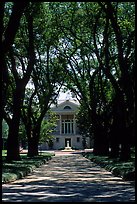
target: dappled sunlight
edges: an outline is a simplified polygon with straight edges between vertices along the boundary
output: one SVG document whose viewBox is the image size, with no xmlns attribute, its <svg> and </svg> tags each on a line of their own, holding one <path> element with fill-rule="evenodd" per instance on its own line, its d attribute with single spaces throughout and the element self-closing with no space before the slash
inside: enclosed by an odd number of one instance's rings
<svg viewBox="0 0 137 204">
<path fill-rule="evenodd" d="M 65 202 L 108 202 L 125 201 L 131 202 L 135 200 L 135 190 L 133 186 L 128 182 L 124 182 L 121 178 L 113 176 L 111 173 L 102 168 L 86 159 L 80 155 L 74 155 L 70 156 L 64 155 L 65 156 L 55 157 L 49 161 L 49 164 L 44 165 L 39 168 L 35 169 L 32 174 L 23 179 L 7 184 L 3 184 L 3 202 Z"/>
</svg>

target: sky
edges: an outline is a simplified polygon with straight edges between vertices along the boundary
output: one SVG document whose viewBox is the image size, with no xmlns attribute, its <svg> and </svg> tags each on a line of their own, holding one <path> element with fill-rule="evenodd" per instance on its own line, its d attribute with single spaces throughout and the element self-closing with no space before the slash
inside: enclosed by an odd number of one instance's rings
<svg viewBox="0 0 137 204">
<path fill-rule="evenodd" d="M 58 100 L 59 104 L 60 103 L 66 100 L 71 100 L 69 101 L 76 102 L 74 101 L 78 102 L 76 98 L 72 98 L 71 92 L 69 91 L 68 91 L 64 93 L 62 92 L 60 92 Z"/>
<path fill-rule="evenodd" d="M 61 103 L 65 101 L 66 100 L 70 100 L 72 102 L 79 103 L 77 99 L 73 97 L 72 96 L 71 91 L 67 90 L 69 91 L 66 91 L 65 93 L 62 91 L 60 91 L 58 99 L 58 103 Z M 34 88 L 34 85 L 33 84 L 29 82 L 27 85 L 27 88 Z"/>
</svg>

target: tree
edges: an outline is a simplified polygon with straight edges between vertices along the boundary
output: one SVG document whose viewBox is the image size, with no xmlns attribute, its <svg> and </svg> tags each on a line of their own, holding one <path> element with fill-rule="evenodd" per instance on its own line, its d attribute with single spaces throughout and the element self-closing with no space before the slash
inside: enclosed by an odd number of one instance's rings
<svg viewBox="0 0 137 204">
<path fill-rule="evenodd" d="M 26 95 L 27 97 L 25 98 L 24 105 L 22 111 L 22 118 L 25 125 L 28 139 L 28 156 L 34 156 L 38 155 L 38 146 L 40 138 L 41 124 L 47 112 L 50 108 L 50 105 L 55 102 L 58 96 L 61 86 L 57 83 L 59 83 L 62 77 L 58 68 L 58 66 L 51 64 L 46 65 L 46 61 L 44 57 L 43 59 L 43 63 L 42 64 L 42 59 L 40 60 L 39 58 L 39 63 L 33 72 L 32 81 L 33 79 L 34 87 L 34 91 L 31 87 L 31 91 L 26 89 Z"/>
<path fill-rule="evenodd" d="M 74 93 L 78 95 L 82 110 L 86 110 L 86 128 L 89 124 L 88 132 L 85 127 L 83 134 L 87 135 L 87 132 L 94 141 L 94 153 L 108 155 L 109 151 L 109 147 L 111 147 L 111 156 L 120 156 L 121 159 L 126 160 L 130 157 L 130 148 L 132 143 L 130 139 L 134 140 L 135 114 L 135 84 L 134 80 L 135 70 L 134 49 L 135 33 L 134 22 L 135 22 L 134 13 L 135 3 L 125 2 L 85 2 L 50 2 L 37 4 L 40 7 L 36 7 L 34 3 L 29 3 L 28 11 L 24 5 L 26 17 L 18 17 L 16 27 L 17 32 L 13 32 L 12 36 L 8 42 L 1 40 L 1 49 L 4 42 L 6 42 L 6 51 L 2 50 L 2 56 L 1 63 L 4 68 L 3 89 L 6 97 L 3 97 L 3 105 L 5 108 L 3 114 L 10 128 L 11 135 L 9 138 L 13 135 L 12 129 L 16 127 L 16 145 L 14 152 L 16 151 L 16 160 L 18 152 L 18 136 L 20 113 L 22 111 L 24 119 L 24 123 L 27 131 L 30 150 L 29 155 L 33 156 L 38 154 L 38 143 L 40 135 L 41 124 L 51 102 L 55 101 L 60 87 L 64 85 Z M 24 101 L 25 90 L 27 92 L 26 85 L 30 78 L 34 86 Z M 4 5 L 2 2 L 1 7 L 1 28 L 3 28 L 4 16 Z M 12 116 L 12 120 L 6 116 L 7 110 Z M 14 98 L 13 102 L 7 97 L 8 93 Z M 23 38 L 24 48 L 19 47 Z M 4 33 L 6 39 L 6 32 L 1 31 L 1 37 Z M 28 68 L 30 70 L 27 79 L 26 75 Z M 19 27 L 19 19 L 21 19 L 21 26 Z M 26 33 L 24 33 L 23 26 L 24 25 Z M 8 4 L 11 11 L 11 4 Z M 20 14 L 24 12 L 21 9 Z M 9 85 L 11 81 L 13 85 Z M 15 117 L 15 125 L 13 122 Z M 16 108 L 15 103 L 18 104 Z"/>
<path fill-rule="evenodd" d="M 122 144 L 121 159 L 127 160 L 130 155 L 130 151 L 129 130 L 133 129 L 134 119 L 134 84 L 133 80 L 134 66 L 134 18 L 131 19 L 131 15 L 134 15 L 134 3 L 98 3 L 90 2 L 86 3 L 71 2 L 63 4 L 57 3 L 50 4 L 50 7 L 54 14 L 57 28 L 62 34 L 58 49 L 60 62 L 64 65 L 64 69 L 67 73 L 67 86 L 76 93 L 78 93 L 81 99 L 85 104 L 89 114 L 89 120 L 92 125 L 92 130 L 94 133 L 94 149 L 97 154 L 104 154 L 108 153 L 108 142 L 112 142 L 112 134 L 109 138 L 110 132 L 110 126 L 115 124 L 107 123 L 107 119 L 115 120 L 120 119 L 120 129 L 117 127 L 117 133 L 119 136 L 118 146 Z M 119 104 L 121 108 L 120 113 L 118 109 L 115 116 L 113 104 L 119 97 Z M 125 141 L 121 134 L 121 129 L 124 133 Z M 128 88 L 127 84 L 127 79 L 131 85 Z M 110 95 L 108 99 L 106 96 L 109 91 Z M 108 108 L 114 111 L 107 112 Z"/>
<path fill-rule="evenodd" d="M 38 146 L 40 138 L 41 124 L 46 114 L 49 109 L 51 104 L 56 102 L 58 95 L 64 81 L 63 76 L 63 72 L 57 58 L 56 54 L 55 47 L 58 42 L 58 37 L 59 33 L 55 31 L 51 21 L 49 19 L 48 9 L 42 5 L 41 10 L 35 22 L 36 26 L 35 33 L 36 60 L 36 63 L 31 76 L 31 81 L 34 88 L 30 91 L 26 89 L 26 97 L 24 102 L 24 106 L 22 111 L 22 115 L 23 121 L 25 125 L 28 139 L 28 156 L 34 156 L 38 155 Z M 53 37 L 53 32 L 55 34 Z M 46 24 L 45 26 L 45 22 L 47 22 Z"/>
<path fill-rule="evenodd" d="M 28 3 L 26 2 L 17 2 L 13 3 L 13 5 L 10 11 L 11 11 L 11 14 L 8 22 L 5 27 L 4 22 L 4 20 L 5 8 L 8 3 L 2 2 L 0 4 L 0 43 L 0 56 L 1 72 L 2 90 L 2 97 L 1 104 L 0 104 L 2 116 L 0 120 L 1 124 L 2 124 L 3 114 L 3 112 L 5 104 L 5 97 L 4 97 L 8 84 L 9 86 L 8 76 L 8 72 L 5 60 L 6 55 L 10 49 L 14 42 L 15 37 L 18 29 L 19 27 L 21 16 L 22 16 L 25 9 L 28 5 Z M 14 26 L 14 31 L 13 29 Z M 2 142 L 1 143 L 2 145 Z"/>
<path fill-rule="evenodd" d="M 113 30 L 116 43 L 115 47 L 117 55 L 116 62 L 112 61 L 112 53 L 110 59 L 109 54 L 110 56 L 109 47 L 106 53 L 106 60 L 107 58 L 106 64 L 107 68 L 110 67 L 110 60 L 112 65 L 120 72 L 117 82 L 118 87 L 119 85 L 119 89 L 114 86 L 116 93 L 116 100 L 119 99 L 119 105 L 121 109 L 117 111 L 117 116 L 116 120 L 121 118 L 120 125 L 120 130 L 119 127 L 117 133 L 120 137 L 121 148 L 121 152 L 120 156 L 121 160 L 128 160 L 130 157 L 130 147 L 132 143 L 132 138 L 133 138 L 132 134 L 134 126 L 134 116 L 135 108 L 134 104 L 135 90 L 133 79 L 134 67 L 135 67 L 134 60 L 134 47 L 135 29 L 134 25 L 135 19 L 135 9 L 134 11 L 135 5 L 131 2 L 132 3 L 126 2 L 128 3 L 122 3 L 118 4 L 112 3 L 99 3 L 103 9 L 106 14 L 106 18 L 110 21 L 112 30 Z M 132 19 L 130 18 L 132 14 Z"/>
<path fill-rule="evenodd" d="M 21 109 L 23 102 L 25 90 L 25 87 L 28 82 L 34 63 L 34 55 L 33 34 L 33 19 L 31 15 L 27 15 L 28 27 L 28 40 L 29 38 L 28 45 L 28 65 L 24 64 L 24 62 L 21 58 L 21 51 L 19 51 L 18 43 L 19 42 L 15 41 L 15 44 L 11 46 L 8 53 L 7 52 L 8 63 L 6 62 L 8 70 L 11 70 L 12 76 L 14 80 L 14 91 L 12 97 L 13 98 L 12 105 L 12 118 L 9 117 L 8 120 L 6 114 L 4 114 L 4 118 L 6 115 L 6 119 L 11 122 L 9 122 L 9 132 L 7 144 L 7 160 L 11 161 L 12 160 L 18 160 L 20 159 L 19 150 L 19 140 L 18 136 L 19 130 L 20 117 L 21 113 Z M 19 35 L 18 33 L 18 37 L 20 37 Z"/>
<path fill-rule="evenodd" d="M 88 111 L 88 119 L 93 129 L 90 128 L 90 134 L 92 138 L 94 132 L 94 139 L 95 143 L 94 147 L 96 153 L 108 154 L 108 147 L 107 136 L 105 128 L 102 121 L 102 113 L 103 107 L 106 108 L 106 103 L 105 94 L 106 90 L 103 90 L 103 88 L 107 82 L 104 77 L 102 73 L 94 50 L 95 43 L 92 38 L 94 39 L 94 35 L 99 35 L 102 30 L 97 33 L 96 34 L 96 30 L 90 30 L 87 27 L 87 21 L 88 21 L 84 8 L 83 4 L 75 3 L 70 5 L 68 4 L 63 7 L 68 10 L 63 13 L 65 11 L 57 4 L 55 7 L 54 13 L 56 14 L 57 23 L 56 24 L 63 34 L 62 38 L 58 47 L 59 57 L 60 63 L 63 63 L 64 70 L 67 74 L 66 82 L 67 81 L 66 86 L 74 92 L 78 94 L 85 106 Z M 96 20 L 96 17 L 100 11 L 96 5 L 93 10 L 97 8 L 98 12 L 94 17 Z M 98 135 L 104 132 L 104 137 Z M 57 5 L 58 12 L 55 10 Z M 93 45 L 92 46 L 91 41 L 93 41 Z M 84 35 L 81 34 L 84 33 Z"/>
</svg>

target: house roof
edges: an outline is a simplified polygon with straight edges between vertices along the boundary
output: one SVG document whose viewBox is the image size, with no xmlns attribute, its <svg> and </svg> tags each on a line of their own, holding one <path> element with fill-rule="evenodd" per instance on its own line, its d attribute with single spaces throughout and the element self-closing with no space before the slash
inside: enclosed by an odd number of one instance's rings
<svg viewBox="0 0 137 204">
<path fill-rule="evenodd" d="M 71 113 L 72 113 L 76 112 L 77 108 L 78 110 L 79 104 L 72 102 L 69 100 L 65 100 L 65 101 L 57 105 L 52 107 L 51 110 L 57 113 L 68 113 L 66 114 Z"/>
</svg>

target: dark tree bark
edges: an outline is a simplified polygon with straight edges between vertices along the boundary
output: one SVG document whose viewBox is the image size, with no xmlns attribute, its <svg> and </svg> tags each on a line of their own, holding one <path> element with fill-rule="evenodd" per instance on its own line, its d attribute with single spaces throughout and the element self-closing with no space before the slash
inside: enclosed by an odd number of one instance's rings
<svg viewBox="0 0 137 204">
<path fill-rule="evenodd" d="M 24 94 L 25 90 L 22 90 L 22 86 L 18 85 L 16 88 L 14 95 L 13 104 L 13 117 L 9 126 L 9 133 L 7 143 L 7 160 L 9 161 L 16 160 L 20 160 L 19 143 L 19 136 L 18 138 L 19 127 L 20 121 L 21 109 L 23 102 Z"/>
<path fill-rule="evenodd" d="M 25 88 L 27 83 L 28 83 L 35 61 L 35 58 L 33 36 L 33 18 L 30 16 L 29 15 L 28 24 L 29 38 L 28 57 L 29 58 L 26 72 L 22 78 L 20 78 L 16 69 L 16 62 L 14 57 L 14 53 L 11 49 L 10 51 L 10 55 L 12 67 L 12 71 L 15 81 L 16 85 L 15 86 L 15 90 L 13 96 L 13 116 L 11 120 L 11 125 L 9 128 L 8 140 L 7 145 L 7 160 L 9 161 L 16 160 L 20 160 L 19 143 L 19 127 L 21 115 L 21 108 L 23 107 L 23 103 L 25 92 Z"/>
<path fill-rule="evenodd" d="M 131 63 L 129 63 L 128 57 L 131 50 L 131 39 L 130 41 L 128 37 L 127 40 L 127 51 L 125 56 L 124 50 L 125 52 L 125 47 L 124 43 L 125 39 L 123 38 L 122 31 L 118 23 L 117 18 L 117 12 L 113 6 L 111 2 L 107 2 L 104 6 L 104 3 L 100 2 L 100 5 L 103 9 L 106 14 L 107 18 L 110 19 L 111 25 L 115 34 L 117 46 L 118 54 L 118 62 L 121 73 L 121 79 L 120 77 L 119 82 L 120 92 L 115 89 L 120 98 L 118 99 L 120 103 L 117 105 L 121 106 L 120 114 L 122 115 L 121 127 L 121 131 L 119 133 L 121 144 L 120 159 L 123 160 L 128 160 L 130 157 L 131 139 L 132 135 L 132 131 L 130 127 L 132 126 L 132 120 L 134 121 L 134 94 L 132 82 L 129 70 L 130 70 Z M 133 31 L 130 36 L 130 38 L 134 35 Z M 120 115 L 117 115 L 117 120 L 119 116 Z"/>
<path fill-rule="evenodd" d="M 14 2 L 13 8 L 12 9 L 12 13 L 9 20 L 8 25 L 5 32 L 4 37 L 3 46 L 3 50 L 5 54 L 9 51 L 10 48 L 13 43 L 17 32 L 20 24 L 20 20 L 24 11 L 27 6 L 28 6 L 29 2 Z"/>
<path fill-rule="evenodd" d="M 31 134 L 29 138 L 28 136 L 28 155 L 27 153 L 28 157 L 31 157 L 38 156 L 39 152 L 38 153 L 38 148 L 40 133 L 40 128 L 41 124 L 37 124 L 37 126 L 36 124 L 33 130 L 31 130 Z"/>
<path fill-rule="evenodd" d="M 27 2 L 22 3 L 20 2 L 15 2 L 13 6 L 12 11 L 9 22 L 7 28 L 5 29 L 5 33 L 3 33 L 4 31 L 4 19 L 3 21 L 4 13 L 4 8 L 5 4 L 6 3 L 2 2 L 0 4 L 0 63 L 1 69 L 0 74 L 0 78 L 2 82 L 2 93 L 0 103 L 1 113 L 2 117 L 0 117 L 0 124 L 2 124 L 2 121 L 4 113 L 4 109 L 5 101 L 4 96 L 6 93 L 4 95 L 5 88 L 5 84 L 7 84 L 8 78 L 8 73 L 5 60 L 5 57 L 13 43 L 15 38 L 15 36 L 19 27 L 21 17 L 24 11 L 28 4 Z M 15 119 L 16 123 L 13 123 L 13 127 L 17 122 L 18 115 Z M 13 146 L 15 147 L 15 151 L 18 151 L 18 147 Z M 18 157 L 17 155 L 15 159 L 19 158 Z M 1 145 L 3 143 L 1 142 L 0 142 Z M 19 99 L 15 99 L 15 101 L 17 100 Z M 14 110 L 15 112 L 17 111 L 15 110 Z M 14 131 L 16 129 L 15 127 Z M 15 153 L 14 151 L 13 155 Z M 0 140 L 2 139 L 1 137 Z M 14 26 L 14 30 L 13 28 Z M 16 136 L 16 133 L 15 134 Z M 13 139 L 12 140 L 13 142 Z"/>
<path fill-rule="evenodd" d="M 3 77 L 3 71 L 5 66 L 3 65 L 5 65 L 4 62 L 4 54 L 2 48 L 2 41 L 3 29 L 3 25 L 4 9 L 4 4 L 5 4 L 4 2 L 0 2 L 0 68 L 1 66 L 0 71 L 0 81 L 4 80 L 2 79 Z M 2 150 L 2 143 L 3 145 L 2 140 L 2 128 L 3 112 L 3 105 L 4 107 L 3 102 L 3 98 L 2 94 L 3 84 L 2 85 L 0 95 L 1 100 L 0 101 L 0 113 L 1 111 L 0 118 L 0 136 L 1 134 L 0 139 L 0 144 Z"/>
<path fill-rule="evenodd" d="M 94 119 L 95 121 L 96 119 L 96 122 L 92 122 L 93 125 L 94 123 L 94 140 L 93 153 L 96 155 L 107 155 L 105 156 L 109 155 L 109 146 L 108 135 L 105 127 L 103 127 L 102 123 L 101 125 L 101 120 L 97 117 L 95 120 L 95 116 Z"/>
<path fill-rule="evenodd" d="M 118 124 L 116 119 L 114 119 L 114 121 L 110 128 L 109 139 L 110 148 L 110 152 L 109 154 L 111 158 L 118 158 L 120 153 L 120 148 L 119 150 L 120 144 L 119 136 L 120 132 L 119 127 L 118 129 L 119 124 Z"/>
</svg>

